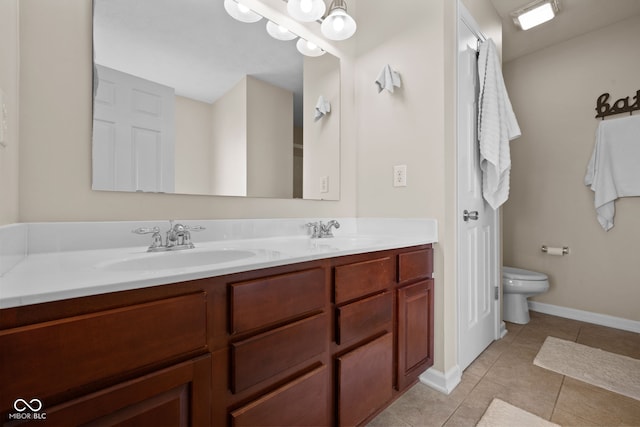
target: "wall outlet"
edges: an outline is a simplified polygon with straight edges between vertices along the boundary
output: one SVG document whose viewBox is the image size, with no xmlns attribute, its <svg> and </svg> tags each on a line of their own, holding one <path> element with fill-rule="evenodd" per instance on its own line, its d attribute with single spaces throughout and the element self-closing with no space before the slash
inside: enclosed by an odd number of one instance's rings
<svg viewBox="0 0 640 427">
<path fill-rule="evenodd" d="M 323 193 L 328 193 L 329 191 L 329 176 L 322 176 L 320 180 L 320 192 Z"/>
<path fill-rule="evenodd" d="M 393 187 L 407 187 L 407 165 L 395 165 L 393 168 Z"/>
</svg>

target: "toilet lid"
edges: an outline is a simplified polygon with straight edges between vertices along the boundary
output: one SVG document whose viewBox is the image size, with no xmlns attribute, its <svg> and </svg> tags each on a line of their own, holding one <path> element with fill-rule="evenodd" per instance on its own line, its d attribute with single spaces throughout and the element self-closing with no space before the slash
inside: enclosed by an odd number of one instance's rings
<svg viewBox="0 0 640 427">
<path fill-rule="evenodd" d="M 502 270 L 503 272 L 503 277 L 514 280 L 520 280 L 537 281 L 548 280 L 548 276 L 545 274 L 528 270 L 517 268 L 504 266 Z"/>
</svg>

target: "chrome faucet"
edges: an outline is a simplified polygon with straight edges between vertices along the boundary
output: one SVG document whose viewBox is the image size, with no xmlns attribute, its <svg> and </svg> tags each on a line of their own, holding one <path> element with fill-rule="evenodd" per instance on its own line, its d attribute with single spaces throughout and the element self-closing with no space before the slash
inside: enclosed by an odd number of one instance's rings
<svg viewBox="0 0 640 427">
<path fill-rule="evenodd" d="M 191 231 L 200 231 L 205 229 L 205 227 L 199 226 L 191 226 L 180 224 L 174 224 L 174 220 L 170 220 L 170 227 L 166 234 L 165 244 L 163 245 L 159 227 L 146 228 L 142 227 L 132 230 L 133 233 L 138 234 L 152 234 L 152 242 L 147 251 L 148 252 L 155 252 L 170 251 L 186 249 L 191 249 L 195 247 L 191 240 Z"/>
<path fill-rule="evenodd" d="M 340 228 L 339 222 L 335 220 L 331 220 L 325 224 L 321 221 L 311 223 L 307 223 L 306 226 L 312 232 L 311 238 L 329 238 L 334 237 L 332 231 L 332 227 Z"/>
</svg>

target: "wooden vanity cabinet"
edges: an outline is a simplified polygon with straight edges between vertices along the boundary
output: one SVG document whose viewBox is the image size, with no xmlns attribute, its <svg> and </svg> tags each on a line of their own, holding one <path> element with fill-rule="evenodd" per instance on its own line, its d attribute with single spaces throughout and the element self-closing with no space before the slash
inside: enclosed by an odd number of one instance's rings
<svg viewBox="0 0 640 427">
<path fill-rule="evenodd" d="M 270 426 L 305 426 L 362 425 L 370 420 L 417 380 L 419 375 L 433 363 L 433 290 L 431 244 L 320 260 L 197 280 L 2 310 L 0 318 L 0 426 L 17 421 L 9 418 L 16 399 L 41 399 L 51 425 L 75 425 Z"/>
</svg>

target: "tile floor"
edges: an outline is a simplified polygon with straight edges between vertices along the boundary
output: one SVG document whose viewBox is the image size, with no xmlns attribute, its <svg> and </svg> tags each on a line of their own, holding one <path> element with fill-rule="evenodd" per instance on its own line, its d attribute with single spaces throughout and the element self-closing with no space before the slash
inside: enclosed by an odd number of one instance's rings
<svg viewBox="0 0 640 427">
<path fill-rule="evenodd" d="M 445 395 L 418 383 L 369 423 L 369 427 L 386 426 L 400 427 L 405 426 L 456 426 L 473 427 L 480 419 L 494 397 L 498 398 L 518 407 L 563 426 L 640 426 L 640 401 L 617 394 L 533 365 L 533 361 L 546 337 L 553 336 L 635 358 L 640 359 L 640 334 L 629 332 L 539 313 L 531 312 L 531 320 L 527 325 L 507 324 L 508 334 L 502 339 L 491 344 L 463 373 L 461 382 L 450 395 Z"/>
</svg>

